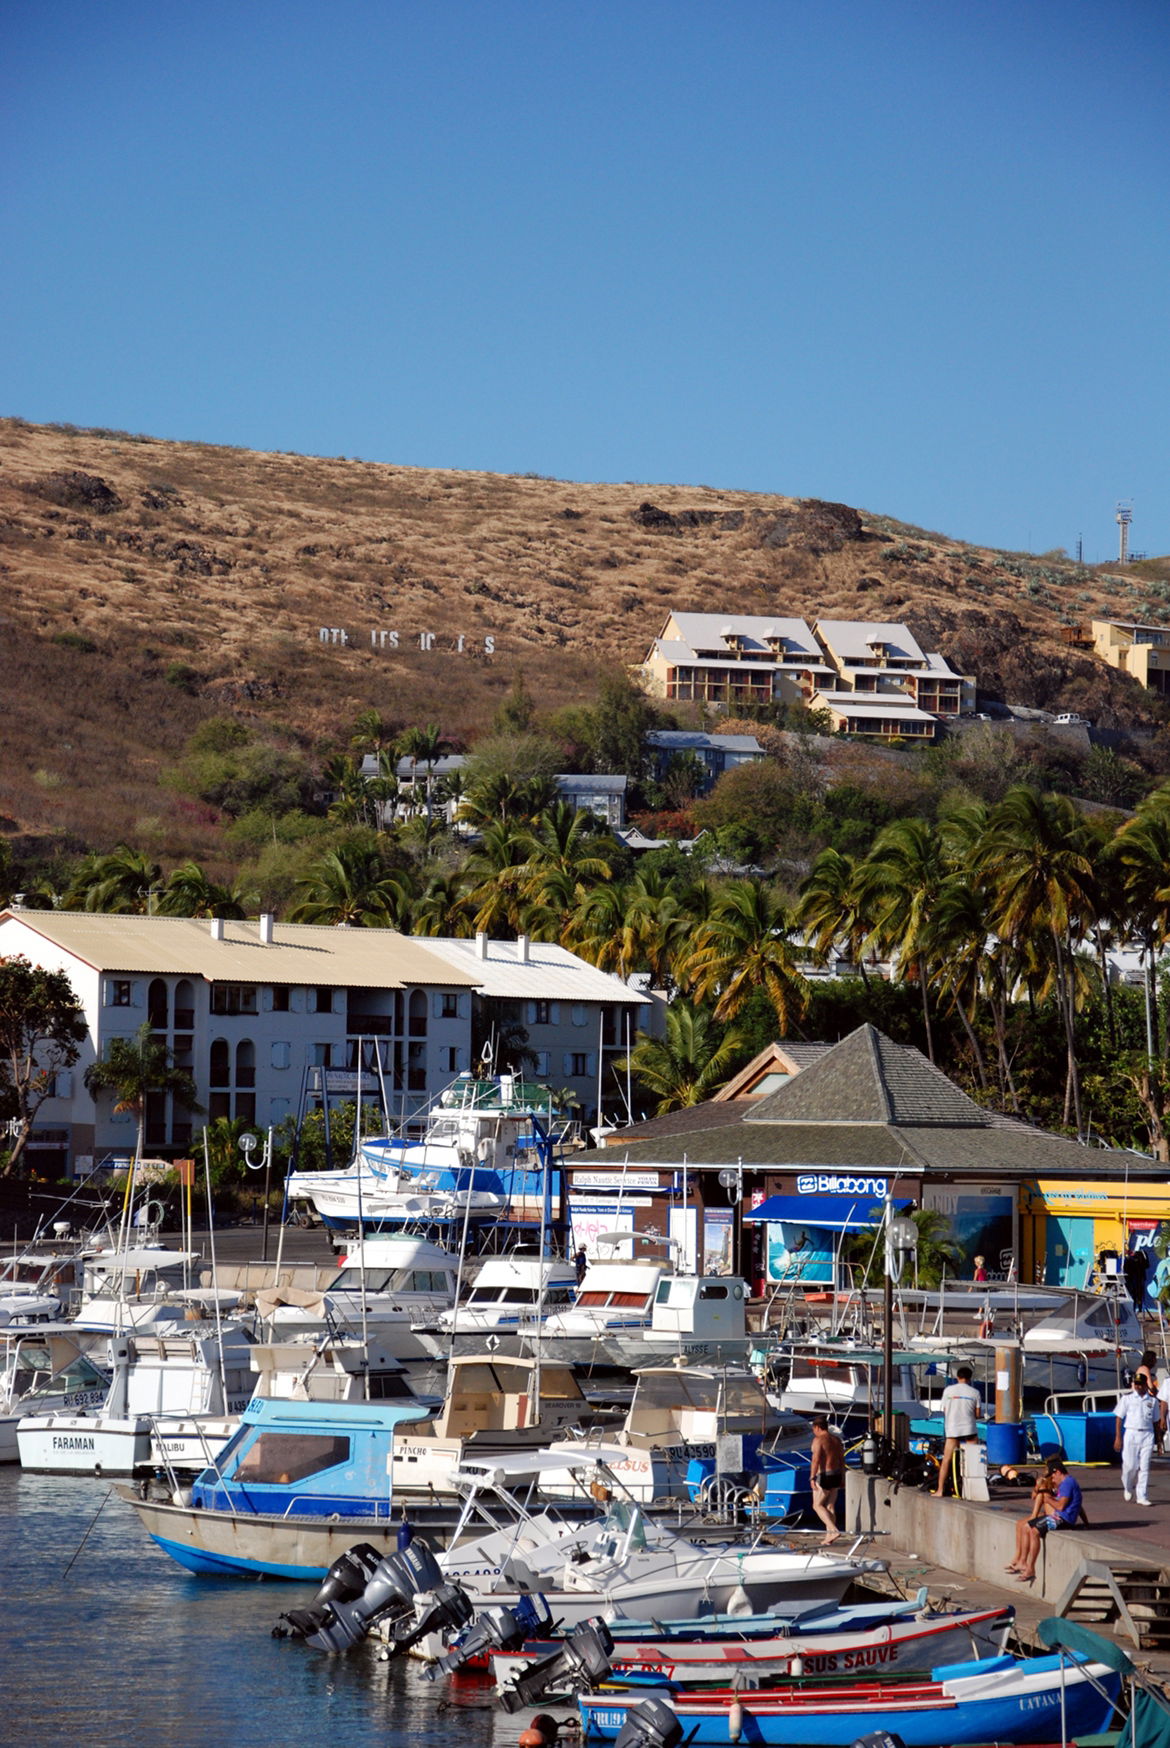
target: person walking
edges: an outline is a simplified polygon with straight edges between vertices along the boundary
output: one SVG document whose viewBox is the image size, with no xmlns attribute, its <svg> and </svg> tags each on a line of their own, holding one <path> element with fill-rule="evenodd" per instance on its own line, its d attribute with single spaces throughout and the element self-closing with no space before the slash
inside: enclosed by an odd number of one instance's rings
<svg viewBox="0 0 1170 1748">
<path fill-rule="evenodd" d="M 1145 1286 L 1150 1264 L 1150 1252 L 1144 1247 L 1131 1246 L 1126 1255 L 1123 1272 L 1127 1290 L 1133 1302 L 1135 1311 L 1140 1316 L 1144 1308 L 1145 1296 Z"/>
<path fill-rule="evenodd" d="M 941 1399 L 944 1423 L 944 1449 L 934 1496 L 940 1498 L 944 1496 L 947 1475 L 956 1452 L 961 1443 L 969 1442 L 977 1437 L 977 1421 L 982 1404 L 978 1393 L 971 1384 L 972 1372 L 970 1366 L 961 1366 L 957 1373 L 957 1381 L 943 1390 Z"/>
<path fill-rule="evenodd" d="M 1162 1406 L 1149 1391 L 1145 1375 L 1139 1371 L 1135 1374 L 1130 1392 L 1119 1398 L 1115 1412 L 1116 1426 L 1115 1449 L 1121 1453 L 1121 1473 L 1123 1497 L 1127 1502 L 1134 1499 L 1141 1506 L 1153 1505 L 1148 1495 L 1149 1467 L 1154 1444 L 1154 1433 L 1162 1418 Z"/>
<path fill-rule="evenodd" d="M 984 1257 L 977 1254 L 974 1258 L 974 1271 L 973 1278 L 976 1283 L 986 1282 L 988 1278 Z"/>
<path fill-rule="evenodd" d="M 845 1481 L 845 1454 L 843 1442 L 839 1435 L 829 1428 L 827 1419 L 823 1416 L 814 1416 L 812 1420 L 813 1436 L 810 1469 L 814 1511 L 827 1529 L 821 1545 L 828 1546 L 838 1539 L 839 1533 L 835 1511 L 837 1497 Z"/>
</svg>

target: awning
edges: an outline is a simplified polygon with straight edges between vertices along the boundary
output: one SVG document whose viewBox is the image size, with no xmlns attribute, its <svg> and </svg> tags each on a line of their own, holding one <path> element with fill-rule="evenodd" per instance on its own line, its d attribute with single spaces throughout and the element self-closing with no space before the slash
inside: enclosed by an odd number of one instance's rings
<svg viewBox="0 0 1170 1748">
<path fill-rule="evenodd" d="M 827 1231 L 845 1232 L 871 1229 L 880 1224 L 884 1216 L 886 1202 L 873 1197 L 860 1197 L 853 1201 L 850 1197 L 773 1196 L 742 1216 L 745 1222 L 785 1222 Z M 891 1206 L 896 1214 L 912 1205 L 909 1198 L 892 1200 Z"/>
</svg>

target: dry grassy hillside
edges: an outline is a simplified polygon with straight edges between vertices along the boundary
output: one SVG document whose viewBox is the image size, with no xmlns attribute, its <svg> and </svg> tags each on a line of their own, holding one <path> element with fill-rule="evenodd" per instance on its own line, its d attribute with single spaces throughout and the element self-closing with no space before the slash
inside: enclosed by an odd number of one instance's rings
<svg viewBox="0 0 1170 1748">
<path fill-rule="evenodd" d="M 159 854 L 201 853 L 214 841 L 214 816 L 157 783 L 201 718 L 230 710 L 301 749 L 321 746 L 371 704 L 395 721 L 439 721 L 446 735 L 467 739 L 486 724 L 518 672 L 542 708 L 588 696 L 600 665 L 641 659 L 669 608 L 906 619 L 926 642 L 977 673 L 986 692 L 1026 703 L 1082 709 L 1104 725 L 1152 721 L 1146 695 L 1062 642 L 1061 627 L 1099 613 L 1162 617 L 1170 590 L 1155 566 L 1109 576 L 1057 561 L 974 549 L 863 512 L 758 494 L 636 484 L 582 485 L 540 478 L 422 470 L 349 460 L 260 453 L 0 420 L 4 675 L 0 812 L 5 830 L 67 847 L 146 838 Z M 318 641 L 321 627 L 350 635 L 350 646 Z"/>
</svg>

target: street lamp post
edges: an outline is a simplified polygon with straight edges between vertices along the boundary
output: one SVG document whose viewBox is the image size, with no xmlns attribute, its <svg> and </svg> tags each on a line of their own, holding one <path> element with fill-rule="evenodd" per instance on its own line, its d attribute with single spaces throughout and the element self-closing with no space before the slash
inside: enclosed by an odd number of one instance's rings
<svg viewBox="0 0 1170 1748">
<path fill-rule="evenodd" d="M 273 1147 L 273 1129 L 271 1125 L 267 1130 L 260 1158 L 254 1160 L 253 1155 L 260 1142 L 260 1136 L 247 1130 L 239 1137 L 239 1146 L 245 1157 L 246 1166 L 250 1170 L 264 1170 L 264 1188 L 262 1261 L 266 1263 L 268 1259 L 268 1243 L 270 1208 L 270 1175 Z"/>
</svg>

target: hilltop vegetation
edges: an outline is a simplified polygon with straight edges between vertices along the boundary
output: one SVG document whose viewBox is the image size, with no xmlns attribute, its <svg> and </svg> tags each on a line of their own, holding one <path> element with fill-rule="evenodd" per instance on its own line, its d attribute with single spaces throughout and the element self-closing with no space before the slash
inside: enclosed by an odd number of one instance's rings
<svg viewBox="0 0 1170 1748">
<path fill-rule="evenodd" d="M 348 724 L 371 707 L 391 726 L 436 722 L 449 746 L 465 748 L 488 729 L 519 673 L 542 716 L 595 698 L 601 674 L 642 657 L 669 607 L 905 619 L 920 638 L 978 673 L 986 694 L 1028 704 L 1081 710 L 1102 725 L 1156 729 L 1163 708 L 1125 679 L 1061 643 L 1060 628 L 1097 611 L 1166 619 L 1170 590 L 1155 561 L 1113 576 L 1060 560 L 978 550 L 873 515 L 771 495 L 637 484 L 591 485 L 236 450 L 6 420 L 0 423 L 0 523 L 4 531 L 5 759 L 0 774 L 1 827 L 21 866 L 63 874 L 76 856 L 127 840 L 167 865 L 195 857 L 225 875 L 242 862 L 229 808 L 163 777 L 189 760 L 192 738 L 208 719 L 229 718 L 245 728 L 256 772 L 268 764 L 296 783 L 310 815 L 327 760 L 344 748 Z M 350 634 L 350 645 L 320 641 L 321 632 Z"/>
</svg>

